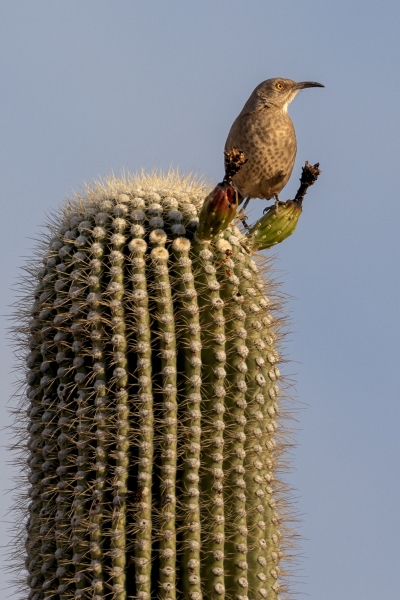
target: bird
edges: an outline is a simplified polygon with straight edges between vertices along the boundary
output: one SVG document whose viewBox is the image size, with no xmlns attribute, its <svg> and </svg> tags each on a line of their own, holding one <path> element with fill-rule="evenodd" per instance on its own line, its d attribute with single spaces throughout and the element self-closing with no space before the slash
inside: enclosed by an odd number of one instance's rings
<svg viewBox="0 0 400 600">
<path fill-rule="evenodd" d="M 225 167 L 227 167 L 227 155 L 234 148 L 244 153 L 246 162 L 232 178 L 238 192 L 241 204 L 244 200 L 243 211 L 251 198 L 257 198 L 269 200 L 275 198 L 277 207 L 279 203 L 279 194 L 287 183 L 292 173 L 297 151 L 296 136 L 294 126 L 288 112 L 288 107 L 299 91 L 308 88 L 325 86 L 321 83 L 310 81 L 296 82 L 290 79 L 280 78 L 271 78 L 259 84 L 252 93 L 230 129 L 225 145 Z"/>
</svg>

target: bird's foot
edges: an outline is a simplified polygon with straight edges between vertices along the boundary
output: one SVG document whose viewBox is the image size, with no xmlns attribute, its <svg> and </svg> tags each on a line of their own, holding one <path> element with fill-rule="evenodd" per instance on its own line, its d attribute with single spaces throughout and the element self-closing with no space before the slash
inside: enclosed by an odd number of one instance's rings
<svg viewBox="0 0 400 600">
<path fill-rule="evenodd" d="M 275 195 L 275 204 L 273 205 L 268 206 L 263 210 L 263 214 L 264 214 L 269 211 L 273 206 L 277 215 L 279 212 L 279 207 L 285 205 L 285 202 L 279 200 L 279 199 L 278 195 Z"/>
<path fill-rule="evenodd" d="M 250 229 L 247 223 L 247 217 L 245 213 L 245 210 L 250 200 L 250 197 L 246 197 L 244 200 L 242 207 L 241 205 L 241 210 L 238 212 L 237 217 L 238 220 L 241 221 L 245 229 L 248 230 Z"/>
<path fill-rule="evenodd" d="M 276 212 L 278 212 L 277 207 L 278 205 L 279 207 L 279 200 L 277 203 L 276 201 L 274 205 L 269 205 L 263 209 L 263 214 L 266 214 L 270 209 L 275 208 Z"/>
<path fill-rule="evenodd" d="M 243 208 L 236 216 L 237 219 L 242 223 L 243 227 L 247 230 L 251 229 L 250 228 L 247 223 L 247 216 L 244 211 Z"/>
</svg>

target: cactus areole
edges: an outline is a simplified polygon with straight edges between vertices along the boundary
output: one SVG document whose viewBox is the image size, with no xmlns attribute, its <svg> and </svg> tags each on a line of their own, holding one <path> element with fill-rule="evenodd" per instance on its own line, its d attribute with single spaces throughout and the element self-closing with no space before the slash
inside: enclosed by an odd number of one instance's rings
<svg viewBox="0 0 400 600">
<path fill-rule="evenodd" d="M 24 600 L 273 600 L 287 598 L 285 567 L 293 542 L 284 520 L 288 516 L 284 485 L 279 479 L 286 439 L 281 430 L 281 401 L 278 344 L 282 336 L 278 294 L 269 276 L 267 257 L 254 254 L 233 222 L 216 235 L 196 236 L 202 205 L 210 190 L 198 181 L 172 174 L 107 180 L 66 202 L 49 226 L 48 235 L 41 244 L 38 260 L 28 266 L 26 309 L 18 330 L 26 349 L 27 383 L 17 420 L 24 427 L 23 458 L 29 489 L 22 506 L 25 568 L 20 597 Z"/>
</svg>

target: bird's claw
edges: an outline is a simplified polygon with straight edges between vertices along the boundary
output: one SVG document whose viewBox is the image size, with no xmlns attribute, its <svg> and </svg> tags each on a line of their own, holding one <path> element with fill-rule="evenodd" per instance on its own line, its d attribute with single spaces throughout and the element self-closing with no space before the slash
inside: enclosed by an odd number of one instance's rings
<svg viewBox="0 0 400 600">
<path fill-rule="evenodd" d="M 285 205 L 285 202 L 280 200 L 279 200 L 278 196 L 276 196 L 274 205 L 270 205 L 264 208 L 263 213 L 264 214 L 265 214 L 272 208 L 274 208 L 277 215 L 279 212 L 279 207 Z"/>
</svg>

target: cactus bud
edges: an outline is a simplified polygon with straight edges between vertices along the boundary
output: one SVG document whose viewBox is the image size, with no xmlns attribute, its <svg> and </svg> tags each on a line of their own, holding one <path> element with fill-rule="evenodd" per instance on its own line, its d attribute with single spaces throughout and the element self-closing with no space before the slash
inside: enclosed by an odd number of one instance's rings
<svg viewBox="0 0 400 600">
<path fill-rule="evenodd" d="M 236 190 L 232 184 L 224 181 L 216 186 L 212 192 L 207 196 L 202 207 L 199 218 L 199 225 L 196 234 L 198 241 L 206 241 L 210 240 L 226 229 L 236 215 L 238 204 L 238 195 Z"/>
<path fill-rule="evenodd" d="M 290 200 L 278 206 L 272 206 L 267 211 L 253 226 L 250 230 L 248 236 L 249 243 L 254 249 L 261 250 L 269 248 L 278 243 L 283 241 L 295 231 L 298 221 L 302 211 L 301 204 L 295 201 Z"/>
</svg>

